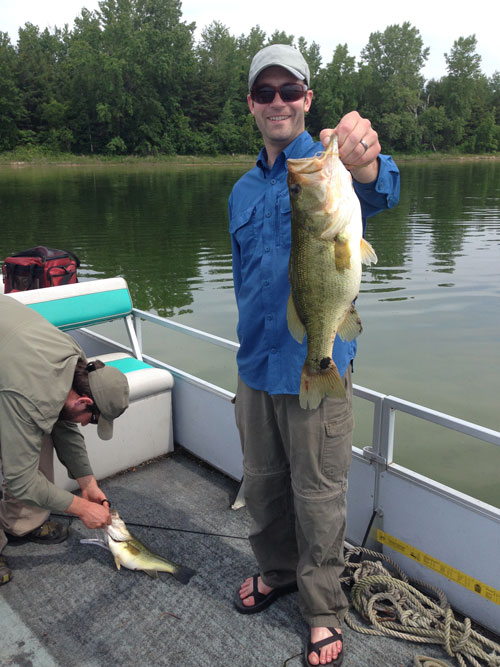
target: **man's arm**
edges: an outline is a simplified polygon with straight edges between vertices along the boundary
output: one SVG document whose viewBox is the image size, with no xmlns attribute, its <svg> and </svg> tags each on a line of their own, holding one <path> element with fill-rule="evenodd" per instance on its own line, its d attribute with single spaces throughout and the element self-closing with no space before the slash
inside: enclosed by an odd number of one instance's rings
<svg viewBox="0 0 500 667">
<path fill-rule="evenodd" d="M 70 477 L 74 479 L 94 474 L 93 473 L 85 445 L 84 438 L 77 424 L 72 422 L 59 420 L 55 423 L 51 434 L 57 456 L 60 461 L 67 470 Z"/>
<path fill-rule="evenodd" d="M 57 421 L 52 432 L 52 436 L 58 457 L 70 474 L 79 484 L 81 491 L 81 498 L 74 496 L 71 503 L 65 512 L 79 517 L 88 529 L 102 528 L 111 523 L 111 519 L 108 506 L 101 505 L 107 497 L 98 486 L 91 468 L 83 436 L 75 423 L 64 421 Z"/>
<path fill-rule="evenodd" d="M 7 487 L 15 498 L 29 505 L 33 505 L 55 511 L 64 511 L 71 501 L 72 496 L 68 491 L 58 488 L 47 479 L 38 469 L 44 431 L 33 421 L 26 404 L 19 396 L 13 393 L 2 391 L 0 395 L 0 440 L 2 444 L 2 458 L 3 474 Z"/>
</svg>

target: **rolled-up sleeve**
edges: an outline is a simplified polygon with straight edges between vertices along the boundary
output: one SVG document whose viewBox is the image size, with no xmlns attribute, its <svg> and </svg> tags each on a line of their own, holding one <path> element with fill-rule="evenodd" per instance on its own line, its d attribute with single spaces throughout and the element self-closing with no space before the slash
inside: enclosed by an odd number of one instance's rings
<svg viewBox="0 0 500 667">
<path fill-rule="evenodd" d="M 377 180 L 366 184 L 353 181 L 354 188 L 361 202 L 363 217 L 367 218 L 384 210 L 392 208 L 399 202 L 400 186 L 400 174 L 398 168 L 390 155 L 379 154 L 379 172 Z"/>
<path fill-rule="evenodd" d="M 11 494 L 17 499 L 29 505 L 33 505 L 54 511 L 63 512 L 68 508 L 73 500 L 73 495 L 64 489 L 60 489 L 50 482 L 38 469 L 42 441 L 45 434 L 30 417 L 23 403 L 13 392 L 0 392 L 0 438 L 3 474 L 6 485 Z"/>
</svg>

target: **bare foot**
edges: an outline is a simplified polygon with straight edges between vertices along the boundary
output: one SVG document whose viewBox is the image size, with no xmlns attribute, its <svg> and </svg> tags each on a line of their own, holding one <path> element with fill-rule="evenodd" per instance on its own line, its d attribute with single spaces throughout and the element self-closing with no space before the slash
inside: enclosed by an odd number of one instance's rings
<svg viewBox="0 0 500 667">
<path fill-rule="evenodd" d="M 336 659 L 342 648 L 342 643 L 338 640 L 322 647 L 320 651 L 320 656 L 314 651 L 308 655 L 308 660 L 311 665 L 322 665 L 330 663 Z M 332 633 L 325 627 L 311 627 L 311 643 L 317 642 L 332 636 Z M 341 628 L 336 628 L 337 632 L 341 633 Z"/>
<path fill-rule="evenodd" d="M 253 578 L 251 577 L 244 581 L 239 591 L 239 595 L 242 601 L 244 606 L 249 607 L 253 606 L 255 603 L 253 594 Z M 269 594 L 273 589 L 267 586 L 262 580 L 260 576 L 258 578 L 258 583 L 257 587 L 259 592 L 265 595 Z"/>
</svg>

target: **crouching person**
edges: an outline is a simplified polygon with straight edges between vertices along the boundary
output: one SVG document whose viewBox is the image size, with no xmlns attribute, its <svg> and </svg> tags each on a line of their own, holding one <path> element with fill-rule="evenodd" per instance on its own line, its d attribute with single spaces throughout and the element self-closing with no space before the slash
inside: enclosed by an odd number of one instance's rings
<svg viewBox="0 0 500 667">
<path fill-rule="evenodd" d="M 111 522 L 105 495 L 98 486 L 89 461 L 83 437 L 77 425 L 96 424 L 99 438 L 106 440 L 112 437 L 114 420 L 128 407 L 129 389 L 125 375 L 115 368 L 98 361 L 88 363 L 83 351 L 74 339 L 54 326 L 35 311 L 8 296 L 0 295 L 0 462 L 3 474 L 2 499 L 0 503 L 0 584 L 6 584 L 13 575 L 2 553 L 8 541 L 22 539 L 47 544 L 59 543 L 67 538 L 68 530 L 63 524 L 48 520 L 50 512 L 62 512 L 76 516 L 90 529 L 102 528 Z M 77 480 L 81 490 L 81 498 L 53 484 L 53 449 L 71 477 Z"/>
</svg>

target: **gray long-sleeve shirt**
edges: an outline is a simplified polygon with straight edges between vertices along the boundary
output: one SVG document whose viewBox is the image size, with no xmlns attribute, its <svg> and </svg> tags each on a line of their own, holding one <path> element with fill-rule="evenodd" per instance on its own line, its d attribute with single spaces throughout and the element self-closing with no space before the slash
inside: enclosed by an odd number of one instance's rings
<svg viewBox="0 0 500 667">
<path fill-rule="evenodd" d="M 8 296 L 0 295 L 0 444 L 3 474 L 7 487 L 14 497 L 28 504 L 39 506 L 54 511 L 65 511 L 73 500 L 72 494 L 51 484 L 38 470 L 39 458 L 44 434 L 51 434 L 57 455 L 73 478 L 78 478 L 92 473 L 83 438 L 76 424 L 58 419 L 71 388 L 76 364 L 79 357 L 85 358 L 83 351 L 73 338 L 60 331 L 38 313 Z"/>
</svg>

